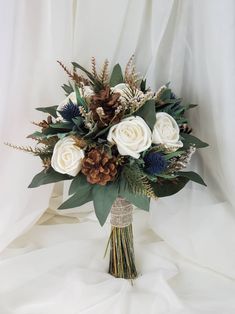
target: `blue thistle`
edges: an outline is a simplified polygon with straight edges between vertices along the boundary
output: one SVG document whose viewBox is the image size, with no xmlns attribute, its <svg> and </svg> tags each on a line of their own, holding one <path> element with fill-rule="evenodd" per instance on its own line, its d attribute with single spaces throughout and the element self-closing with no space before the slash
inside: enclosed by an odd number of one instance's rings
<svg viewBox="0 0 235 314">
<path fill-rule="evenodd" d="M 150 174 L 152 175 L 156 175 L 161 173 L 165 170 L 167 166 L 167 162 L 163 156 L 163 155 L 157 152 L 150 152 L 144 157 L 145 167 L 145 171 Z"/>
<path fill-rule="evenodd" d="M 62 111 L 60 111 L 61 116 L 67 121 L 73 122 L 73 119 L 79 116 L 80 116 L 80 111 L 78 106 L 74 104 L 73 103 L 70 99 L 68 103 L 64 106 Z"/>
</svg>

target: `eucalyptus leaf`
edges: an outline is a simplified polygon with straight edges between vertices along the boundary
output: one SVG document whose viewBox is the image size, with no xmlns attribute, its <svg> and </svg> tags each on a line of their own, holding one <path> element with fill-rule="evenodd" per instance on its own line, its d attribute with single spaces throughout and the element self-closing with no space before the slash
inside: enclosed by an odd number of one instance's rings
<svg viewBox="0 0 235 314">
<path fill-rule="evenodd" d="M 69 122 L 64 122 L 66 123 L 60 122 L 56 123 L 50 124 L 50 127 L 54 129 L 61 129 L 68 130 L 72 130 L 73 126 L 74 126 L 73 123 Z"/>
<path fill-rule="evenodd" d="M 72 120 L 77 127 L 80 127 L 83 123 L 83 118 L 79 116 L 77 117 L 72 119 Z"/>
<path fill-rule="evenodd" d="M 60 210 L 62 209 L 66 209 L 71 208 L 78 207 L 92 200 L 92 196 L 91 191 L 88 191 L 88 192 L 81 195 L 79 191 L 73 195 L 63 203 L 62 203 L 58 209 Z"/>
<path fill-rule="evenodd" d="M 99 184 L 95 185 L 94 186 L 92 190 L 92 194 L 94 205 L 96 215 L 101 225 L 102 226 L 103 226 L 105 222 L 113 204 L 118 195 L 118 184 L 116 183 L 111 183 L 104 186 L 98 185 Z"/>
<path fill-rule="evenodd" d="M 167 179 L 172 179 L 176 177 L 174 174 L 159 174 L 156 176 L 162 178 Z"/>
<path fill-rule="evenodd" d="M 182 133 L 181 134 L 182 139 L 184 146 L 184 148 L 187 149 L 191 146 L 193 145 L 197 148 L 202 148 L 207 147 L 210 145 L 202 141 L 196 137 L 190 134 Z"/>
<path fill-rule="evenodd" d="M 116 124 L 110 124 L 109 126 L 105 127 L 105 128 L 100 130 L 99 132 L 95 134 L 94 138 L 97 138 L 103 135 L 107 132 L 108 132 L 109 129 L 114 125 Z"/>
<path fill-rule="evenodd" d="M 81 193 L 81 195 L 86 193 L 91 190 L 92 186 L 87 180 L 86 176 L 82 174 L 80 174 L 73 179 L 69 189 L 69 195 L 76 193 Z"/>
<path fill-rule="evenodd" d="M 36 138 L 41 139 L 48 137 L 46 135 L 38 131 L 35 132 L 27 136 L 27 138 L 33 138 L 38 139 Z"/>
<path fill-rule="evenodd" d="M 74 68 L 77 68 L 84 72 L 90 80 L 96 91 L 100 90 L 104 88 L 103 84 L 92 75 L 92 74 L 79 64 L 75 62 L 72 62 L 72 66 L 73 64 Z"/>
<path fill-rule="evenodd" d="M 151 99 L 149 100 L 147 100 L 145 104 L 139 109 L 135 112 L 135 115 L 139 116 L 143 118 L 150 128 L 152 131 L 156 121 L 155 102 L 155 101 Z"/>
<path fill-rule="evenodd" d="M 167 88 L 164 90 L 162 90 L 164 91 L 160 93 L 160 96 L 161 100 L 165 100 L 164 101 L 171 98 L 171 89 Z"/>
<path fill-rule="evenodd" d="M 51 183 L 53 183 L 66 180 L 71 180 L 72 178 L 72 177 L 66 174 L 62 174 L 57 172 L 52 168 L 50 168 L 46 171 L 44 170 L 39 173 L 34 177 L 32 181 L 28 187 L 31 188 L 39 187 L 39 186 Z"/>
<path fill-rule="evenodd" d="M 65 92 L 66 93 L 66 97 L 67 96 L 73 92 L 74 91 L 72 86 L 70 82 L 68 84 L 70 85 L 64 84 L 61 86 Z"/>
<path fill-rule="evenodd" d="M 73 64 L 74 68 L 77 68 L 84 72 L 90 80 L 94 82 L 95 79 L 93 75 L 83 67 L 79 64 L 75 62 L 72 62 L 72 66 Z"/>
<path fill-rule="evenodd" d="M 198 104 L 188 104 L 183 106 L 185 110 L 188 110 L 194 108 L 198 106 Z"/>
<path fill-rule="evenodd" d="M 87 106 L 86 102 L 82 97 L 80 93 L 79 89 L 77 85 L 75 85 L 75 92 L 78 106 L 79 105 L 81 105 L 87 112 Z"/>
<path fill-rule="evenodd" d="M 186 171 L 180 171 L 174 174 L 181 176 L 182 177 L 188 178 L 190 180 L 202 185 L 207 186 L 203 179 L 202 179 L 200 175 L 192 171 L 184 172 Z"/>
<path fill-rule="evenodd" d="M 174 157 L 177 157 L 184 153 L 185 153 L 185 151 L 179 150 L 174 152 L 164 155 L 164 157 L 167 161 L 168 160 Z"/>
<path fill-rule="evenodd" d="M 146 79 L 142 79 L 144 80 L 141 80 L 140 86 L 140 90 L 144 93 L 147 91 L 146 86 Z"/>
<path fill-rule="evenodd" d="M 47 113 L 54 117 L 55 119 L 57 116 L 57 115 L 56 111 L 58 106 L 52 106 L 48 107 L 42 107 L 36 108 L 36 110 L 46 113 Z"/>
<path fill-rule="evenodd" d="M 116 64 L 113 69 L 110 80 L 110 86 L 113 87 L 119 84 L 124 82 L 123 77 L 121 66 L 118 64 Z"/>
<path fill-rule="evenodd" d="M 156 183 L 151 182 L 151 185 L 153 189 L 156 196 L 159 197 L 164 197 L 172 195 L 177 193 L 178 192 L 188 183 L 189 179 L 185 177 L 181 176 L 180 176 L 173 180 L 164 180 L 160 184 L 158 180 Z"/>
</svg>

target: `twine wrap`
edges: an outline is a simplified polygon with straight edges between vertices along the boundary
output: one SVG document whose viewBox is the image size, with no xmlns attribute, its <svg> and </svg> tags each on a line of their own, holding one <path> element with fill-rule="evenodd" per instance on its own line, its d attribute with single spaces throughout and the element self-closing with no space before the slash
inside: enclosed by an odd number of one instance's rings
<svg viewBox="0 0 235 314">
<path fill-rule="evenodd" d="M 113 204 L 111 210 L 111 217 L 110 222 L 113 227 L 123 228 L 128 226 L 132 223 L 132 219 L 133 205 L 129 202 L 123 198 L 119 197 L 118 197 Z"/>
</svg>

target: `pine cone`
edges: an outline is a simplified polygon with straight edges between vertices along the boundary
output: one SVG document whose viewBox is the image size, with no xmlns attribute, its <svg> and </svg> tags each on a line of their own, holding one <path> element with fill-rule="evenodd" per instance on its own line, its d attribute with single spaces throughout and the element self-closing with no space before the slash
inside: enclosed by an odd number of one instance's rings
<svg viewBox="0 0 235 314">
<path fill-rule="evenodd" d="M 92 184 L 96 184 L 105 185 L 108 183 L 106 182 L 112 181 L 115 177 L 117 173 L 117 170 L 116 157 L 112 156 L 111 158 L 106 152 L 102 152 L 100 149 L 94 148 L 88 154 L 84 159 L 83 161 L 82 170 L 81 170 L 83 174 L 87 177 L 87 181 Z"/>
<path fill-rule="evenodd" d="M 120 121 L 122 116 L 122 111 L 118 112 L 119 110 L 118 106 L 121 106 L 121 103 L 119 99 L 120 97 L 120 93 L 112 93 L 110 88 L 106 86 L 106 88 L 102 90 L 96 94 L 91 97 L 90 109 L 92 112 L 93 116 L 93 120 L 97 122 L 99 127 L 103 127 L 104 125 L 108 125 L 111 121 L 112 119 L 112 122 L 116 123 Z"/>
</svg>

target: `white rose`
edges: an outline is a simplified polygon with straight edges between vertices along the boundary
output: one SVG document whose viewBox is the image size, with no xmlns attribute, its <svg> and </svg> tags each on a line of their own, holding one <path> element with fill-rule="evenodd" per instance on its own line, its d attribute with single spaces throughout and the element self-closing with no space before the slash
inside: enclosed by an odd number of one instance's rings
<svg viewBox="0 0 235 314">
<path fill-rule="evenodd" d="M 112 92 L 116 93 L 120 93 L 120 99 L 122 103 L 126 103 L 127 102 L 127 98 L 132 98 L 131 93 L 130 95 L 131 91 L 129 84 L 121 83 L 111 88 Z M 144 95 L 145 94 L 141 91 L 137 89 L 135 91 L 135 96 L 133 96 L 137 99 L 138 98 L 142 98 Z"/>
<path fill-rule="evenodd" d="M 183 146 L 183 143 L 179 140 L 180 136 L 179 133 L 180 131 L 177 123 L 174 118 L 170 115 L 164 112 L 158 112 L 160 113 L 156 113 L 156 123 L 155 123 L 152 135 L 152 142 L 156 144 L 163 144 L 166 148 L 172 150 L 170 151 L 174 151 Z"/>
<path fill-rule="evenodd" d="M 122 120 L 122 121 L 115 125 L 110 128 L 107 140 L 112 143 L 115 143 L 120 154 L 123 155 L 128 155 L 134 158 L 138 159 L 140 156 L 140 152 L 143 152 L 151 146 L 151 131 L 147 124 L 141 117 L 137 116 L 132 116 Z"/>
<path fill-rule="evenodd" d="M 84 157 L 84 153 L 83 149 L 82 149 L 76 145 L 76 143 L 73 138 L 69 136 L 70 137 L 65 137 L 57 142 L 54 148 L 54 149 L 51 161 L 51 165 L 55 171 L 56 171 L 63 174 L 67 174 L 73 176 L 75 176 L 80 172 L 82 164 L 82 161 Z"/>
</svg>

